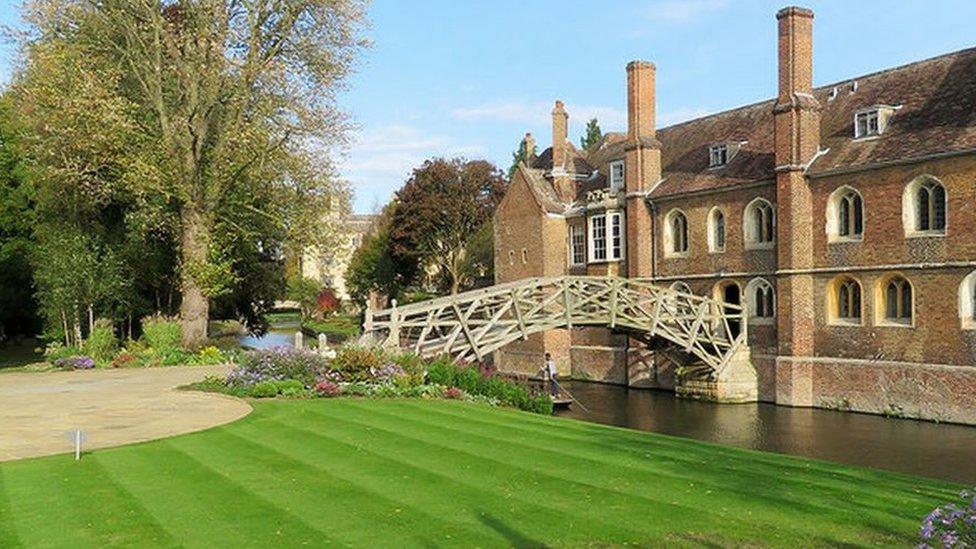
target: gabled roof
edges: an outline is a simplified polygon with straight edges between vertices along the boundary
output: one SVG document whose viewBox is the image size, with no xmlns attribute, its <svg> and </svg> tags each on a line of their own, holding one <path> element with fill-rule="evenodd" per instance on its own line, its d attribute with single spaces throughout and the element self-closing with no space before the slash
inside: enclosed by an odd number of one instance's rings
<svg viewBox="0 0 976 549">
<path fill-rule="evenodd" d="M 807 171 L 811 176 L 836 170 L 944 153 L 976 150 L 976 47 L 816 88 L 814 94 L 821 106 L 821 146 L 827 151 L 815 159 Z M 721 188 L 774 179 L 775 158 L 773 140 L 773 99 L 691 120 L 658 130 L 657 137 L 661 144 L 663 181 L 652 191 L 652 198 Z M 590 166 L 599 172 L 596 177 L 580 183 L 578 197 L 596 185 L 606 186 L 606 163 L 624 155 L 624 133 L 608 133 L 599 145 L 587 153 L 574 150 L 575 167 Z M 877 105 L 899 106 L 891 118 L 884 134 L 876 138 L 853 140 L 854 111 Z M 743 143 L 725 167 L 709 168 L 709 145 L 732 142 Z M 546 149 L 533 166 L 543 171 L 551 167 L 551 150 Z"/>
</svg>

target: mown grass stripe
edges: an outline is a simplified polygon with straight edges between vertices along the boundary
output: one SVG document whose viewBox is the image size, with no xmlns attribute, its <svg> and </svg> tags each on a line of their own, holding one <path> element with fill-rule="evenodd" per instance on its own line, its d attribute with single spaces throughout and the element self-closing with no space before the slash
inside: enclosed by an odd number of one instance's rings
<svg viewBox="0 0 976 549">
<path fill-rule="evenodd" d="M 38 474 L 38 469 L 12 467 L 5 472 L 13 481 L 9 496 L 16 505 L 15 513 L 23 542 L 29 546 L 69 547 L 82 546 L 115 547 L 132 545 L 137 542 L 162 547 L 175 545 L 171 537 L 147 514 L 143 511 L 129 493 L 113 482 L 95 456 L 89 455 L 76 462 L 71 455 L 62 455 L 43 459 L 48 466 L 44 474 Z M 52 528 L 48 514 L 49 506 L 61 506 L 67 510 L 59 519 L 57 528 Z"/>
<path fill-rule="evenodd" d="M 574 453 L 582 447 L 596 450 L 592 458 L 609 466 L 622 466 L 674 476 L 683 474 L 690 467 L 707 470 L 719 469 L 727 475 L 714 475 L 711 480 L 717 488 L 729 487 L 729 475 L 748 475 L 758 480 L 764 479 L 769 469 L 751 459 L 754 452 L 746 450 L 728 453 L 706 459 L 693 459 L 689 456 L 702 454 L 675 450 L 666 445 L 659 445 L 656 435 L 652 434 L 642 443 L 619 444 L 604 438 L 565 436 L 551 426 L 546 431 L 524 428 L 509 421 L 498 422 L 489 413 L 479 417 L 456 414 L 441 406 L 419 408 L 404 400 L 392 413 L 422 418 L 426 421 L 434 421 L 442 427 L 456 428 L 458 418 L 464 418 L 464 431 L 497 435 L 500 429 L 506 440 L 530 445 L 544 441 L 549 448 Z M 774 489 L 781 490 L 788 488 L 805 491 L 812 487 L 830 492 L 831 497 L 846 497 L 862 494 L 858 489 L 859 483 L 870 482 L 885 473 L 863 468 L 863 475 L 857 479 L 858 484 L 852 483 L 848 475 L 838 475 L 832 470 L 813 467 L 803 467 L 804 459 L 781 455 L 790 474 L 781 476 Z M 899 491 L 885 490 L 872 496 L 871 503 L 885 503 L 896 506 L 929 501 L 933 497 L 943 497 L 952 492 L 951 487 L 944 490 L 919 491 L 917 485 Z M 750 486 L 748 493 L 755 494 L 755 486 Z M 796 466 L 788 467 L 793 462 L 799 462 Z M 609 447 L 616 451 L 608 452 Z"/>
<path fill-rule="evenodd" d="M 623 517 L 630 516 L 634 508 L 653 507 L 655 512 L 670 515 L 669 524 L 649 523 L 631 526 L 648 535 L 658 535 L 670 528 L 692 528 L 708 522 L 719 522 L 713 510 L 696 507 L 658 497 L 654 493 L 629 491 L 620 489 L 628 482 L 623 476 L 602 475 L 604 479 L 613 479 L 603 483 L 594 482 L 586 469 L 576 462 L 554 462 L 544 451 L 518 451 L 519 459 L 511 459 L 517 453 L 508 448 L 499 453 L 493 450 L 497 445 L 485 445 L 484 441 L 468 440 L 463 437 L 451 437 L 443 442 L 438 442 L 439 437 L 427 435 L 432 431 L 425 425 L 412 426 L 394 417 L 382 418 L 373 413 L 363 414 L 336 415 L 334 407 L 319 413 L 333 421 L 344 421 L 354 426 L 365 427 L 381 431 L 397 452 L 411 442 L 435 446 L 438 454 L 457 454 L 462 461 L 481 464 L 481 470 L 497 470 L 510 471 L 514 481 L 521 483 L 544 496 L 552 498 L 565 497 L 563 511 L 585 517 L 592 510 L 581 503 L 599 500 L 599 516 L 609 522 L 626 523 Z M 726 525 L 737 522 L 736 518 L 730 515 L 721 519 Z M 635 537 L 621 537 L 618 542 L 635 541 Z M 334 422 L 330 429 L 336 430 Z M 538 467 L 536 463 L 547 463 Z"/>
<path fill-rule="evenodd" d="M 901 482 L 907 491 L 918 491 L 918 478 L 907 474 L 839 464 L 826 461 L 724 445 L 659 433 L 644 432 L 622 427 L 602 425 L 569 418 L 539 416 L 509 409 L 498 408 L 489 414 L 472 414 L 467 411 L 474 406 L 464 403 L 441 401 L 428 403 L 405 399 L 387 401 L 383 404 L 408 407 L 440 414 L 447 414 L 465 421 L 486 422 L 525 432 L 548 434 L 570 441 L 583 440 L 568 434 L 572 432 L 600 436 L 615 449 L 644 448 L 649 440 L 653 440 L 656 447 L 669 449 L 682 453 L 707 448 L 710 455 L 740 458 L 746 455 L 749 463 L 758 466 L 770 465 L 803 474 L 812 472 L 827 474 L 843 482 L 869 482 L 882 477 L 887 483 Z M 946 490 L 955 491 L 959 488 L 954 484 L 930 478 L 931 484 L 944 486 Z M 937 488 L 921 495 L 932 497 L 944 497 L 945 491 Z M 525 416 L 518 419 L 512 416 Z"/>
<path fill-rule="evenodd" d="M 193 544 L 194 540 L 211 540 L 227 547 L 263 547 L 279 544 L 295 545 L 318 544 L 327 539 L 324 533 L 312 528 L 289 513 L 269 503 L 230 478 L 223 476 L 199 461 L 175 449 L 167 439 L 103 453 L 100 458 L 117 482 L 131 492 L 152 515 L 169 530 L 181 545 Z M 219 460 L 224 449 L 215 445 L 212 459 Z M 269 471 L 269 478 L 274 478 L 274 471 Z"/>
<path fill-rule="evenodd" d="M 0 547 L 6 547 L 13 548 L 24 547 L 17 533 L 17 522 L 14 516 L 4 478 L 6 474 L 4 468 L 0 468 Z"/>
<path fill-rule="evenodd" d="M 411 503 L 412 493 L 402 490 L 398 498 L 391 497 L 386 492 L 341 474 L 328 464 L 349 460 L 357 452 L 347 447 L 328 447 L 307 436 L 286 437 L 295 445 L 283 445 L 264 436 L 250 438 L 246 429 L 218 433 L 204 441 L 189 439 L 172 440 L 172 445 L 199 459 L 207 458 L 214 441 L 227 451 L 220 460 L 212 465 L 226 475 L 229 469 L 235 476 L 247 480 L 248 488 L 327 533 L 331 539 L 341 543 L 362 546 L 373 545 L 390 536 L 405 540 L 413 538 L 419 546 L 431 539 L 419 533 L 433 532 L 459 539 L 469 539 L 473 542 L 484 541 L 480 533 L 439 517 Z M 382 471 L 356 458 L 358 474 L 367 479 Z M 277 479 L 287 479 L 287 483 L 265 481 L 270 470 Z M 382 517 L 384 527 L 382 531 L 375 528 L 377 517 Z M 275 434 L 286 425 L 272 427 Z"/>
<path fill-rule="evenodd" d="M 316 422 L 305 417 L 300 421 L 282 424 L 275 429 L 275 447 L 285 448 L 314 446 L 317 451 L 322 451 L 322 447 L 337 446 L 359 451 L 355 467 L 343 469 L 344 475 L 365 477 L 356 481 L 369 483 L 385 495 L 411 502 L 413 506 L 429 509 L 432 514 L 487 531 L 485 517 L 493 517 L 496 522 L 506 515 L 519 515 L 532 517 L 544 525 L 560 525 L 551 532 L 542 527 L 543 532 L 553 534 L 588 520 L 585 516 L 570 516 L 551 505 L 551 500 L 540 503 L 528 502 L 511 491 L 505 491 L 507 471 L 497 468 L 493 471 L 471 468 L 471 463 L 456 461 L 441 455 L 440 449 L 421 444 L 414 448 L 415 442 L 398 440 L 394 451 L 376 451 L 387 437 L 385 432 L 360 428 L 344 429 L 332 421 L 326 433 L 317 429 L 305 429 L 297 426 L 309 421 L 320 428 L 324 422 L 320 419 Z M 425 463 L 418 465 L 405 461 L 402 456 L 418 452 L 429 456 Z M 458 469 L 471 469 L 481 484 L 466 483 L 457 472 Z"/>
<path fill-rule="evenodd" d="M 770 518 L 787 510 L 795 519 L 783 534 L 785 539 L 802 532 L 809 536 L 816 536 L 804 518 L 811 515 L 836 517 L 834 522 L 840 523 L 858 521 L 865 523 L 864 509 L 849 509 L 826 505 L 812 505 L 801 498 L 785 499 L 774 494 L 749 494 L 748 488 L 770 483 L 771 478 L 765 477 L 738 480 L 737 497 L 729 498 L 729 488 L 717 487 L 710 490 L 707 483 L 700 481 L 701 472 L 692 470 L 694 474 L 686 476 L 684 480 L 677 479 L 668 486 L 670 491 L 683 491 L 682 504 L 690 507 L 699 506 L 695 516 L 701 520 L 702 509 L 709 509 L 709 514 L 721 516 L 723 521 L 734 520 L 739 514 L 739 507 L 749 508 L 750 501 L 760 498 L 778 510 L 772 511 L 770 506 L 758 508 L 756 519 L 763 519 L 763 512 Z M 632 478 L 635 472 L 631 471 L 627 475 L 605 474 L 606 469 L 600 467 L 585 456 L 561 455 L 546 448 L 521 446 L 521 450 L 541 453 L 541 459 L 551 464 L 572 466 L 575 461 L 583 461 L 580 468 L 587 471 L 587 482 L 609 487 L 629 496 L 647 499 L 652 498 L 639 488 L 651 483 L 659 488 L 667 484 L 667 479 L 654 474 L 643 478 Z M 441 436 L 430 429 L 446 429 L 426 421 L 426 428 L 420 437 L 433 436 L 456 443 L 467 438 L 472 446 L 484 443 L 483 438 L 489 438 L 488 442 L 510 446 L 519 444 L 503 436 L 485 437 L 473 436 L 460 430 L 454 430 Z M 729 500 L 725 508 L 717 509 L 706 507 L 712 499 L 711 494 L 720 491 Z M 387 426 L 393 429 L 402 418 L 402 410 L 397 411 L 401 413 L 380 412 L 388 417 Z M 847 528 L 839 528 L 836 533 L 842 542 L 847 535 Z M 890 516 L 885 516 L 886 521 L 882 522 L 873 517 L 875 525 L 886 524 L 890 527 Z M 376 409 L 369 416 L 371 420 L 376 416 Z"/>
</svg>

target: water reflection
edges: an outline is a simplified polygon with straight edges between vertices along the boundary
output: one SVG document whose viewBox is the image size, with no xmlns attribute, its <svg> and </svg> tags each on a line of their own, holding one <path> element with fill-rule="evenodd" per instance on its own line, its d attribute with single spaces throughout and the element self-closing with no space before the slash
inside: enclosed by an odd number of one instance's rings
<svg viewBox="0 0 976 549">
<path fill-rule="evenodd" d="M 629 389 L 617 386 L 582 382 L 565 382 L 565 386 L 590 412 L 574 405 L 570 410 L 559 412 L 561 416 L 753 449 L 802 456 L 944 479 L 971 485 L 976 484 L 976 427 L 893 419 L 870 415 L 776 406 L 771 404 L 722 405 L 678 399 L 668 392 Z"/>
<path fill-rule="evenodd" d="M 300 328 L 300 323 L 296 321 L 294 322 L 275 322 L 271 327 L 263 336 L 258 337 L 247 334 L 244 334 L 238 337 L 238 341 L 241 346 L 250 349 L 264 349 L 283 346 L 286 347 L 294 347 L 294 342 L 295 334 Z"/>
</svg>

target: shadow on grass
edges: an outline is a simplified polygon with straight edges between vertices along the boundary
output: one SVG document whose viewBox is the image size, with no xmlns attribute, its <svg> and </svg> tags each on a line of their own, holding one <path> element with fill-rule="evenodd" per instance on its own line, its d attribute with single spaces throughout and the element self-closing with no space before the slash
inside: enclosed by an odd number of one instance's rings
<svg viewBox="0 0 976 549">
<path fill-rule="evenodd" d="M 545 543 L 533 539 L 527 536 L 510 526 L 500 519 L 489 513 L 477 511 L 476 515 L 479 521 L 500 534 L 510 543 L 512 547 L 523 548 L 540 548 L 547 547 Z"/>
</svg>

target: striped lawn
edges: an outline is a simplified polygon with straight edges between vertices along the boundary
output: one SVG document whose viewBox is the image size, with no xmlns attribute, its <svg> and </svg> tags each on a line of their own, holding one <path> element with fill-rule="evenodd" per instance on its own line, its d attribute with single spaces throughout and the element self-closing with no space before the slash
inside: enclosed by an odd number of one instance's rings
<svg viewBox="0 0 976 549">
<path fill-rule="evenodd" d="M 200 433 L 91 453 L 78 462 L 59 456 L 0 464 L 0 547 L 205 546 L 531 546 L 565 546 L 626 544 L 684 546 L 778 546 L 907 545 L 915 540 L 920 518 L 936 505 L 953 498 L 959 487 L 938 481 L 751 451 L 652 434 L 449 401 L 339 400 L 258 401 L 252 414 L 241 421 Z"/>
</svg>

